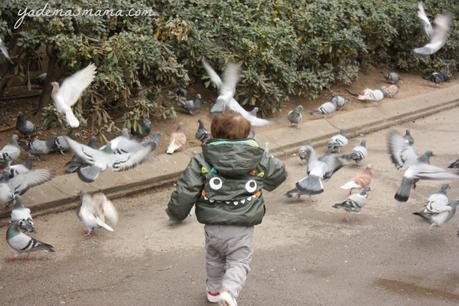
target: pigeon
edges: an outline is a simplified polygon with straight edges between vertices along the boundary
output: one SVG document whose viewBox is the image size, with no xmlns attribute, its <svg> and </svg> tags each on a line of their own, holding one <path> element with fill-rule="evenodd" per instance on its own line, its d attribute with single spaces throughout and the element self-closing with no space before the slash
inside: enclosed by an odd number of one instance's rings
<svg viewBox="0 0 459 306">
<path fill-rule="evenodd" d="M 55 146 L 54 146 L 56 151 L 60 152 L 62 154 L 70 149 L 70 148 L 65 139 L 64 136 L 57 136 L 55 139 Z"/>
<path fill-rule="evenodd" d="M 389 86 L 383 86 L 381 89 L 384 95 L 384 97 L 392 98 L 396 96 L 398 94 L 399 90 L 399 89 L 398 85 L 391 85 Z"/>
<path fill-rule="evenodd" d="M 0 205 L 4 205 L 14 200 L 17 196 L 25 193 L 28 189 L 46 182 L 50 180 L 54 177 L 54 172 L 47 169 L 39 169 L 35 170 L 31 170 L 25 173 L 16 175 L 16 176 L 6 182 L 0 182 Z"/>
<path fill-rule="evenodd" d="M 417 6 L 419 7 L 418 16 L 422 20 L 424 27 L 426 35 L 430 38 L 430 42 L 424 46 L 413 50 L 415 54 L 426 56 L 434 54 L 444 46 L 448 37 L 449 33 L 450 24 L 452 20 L 452 15 L 449 13 L 441 15 L 437 15 L 434 21 L 435 25 L 433 29 L 426 15 L 423 7 L 421 3 Z"/>
<path fill-rule="evenodd" d="M 181 107 L 191 115 L 193 115 L 193 112 L 197 110 L 201 107 L 202 103 L 202 96 L 199 94 L 197 94 L 193 100 L 180 101 L 179 104 L 180 102 Z"/>
<path fill-rule="evenodd" d="M 29 232 L 35 232 L 33 220 L 31 214 L 31 210 L 28 208 L 24 207 L 24 206 L 21 201 L 20 196 L 19 196 L 15 198 L 14 202 L 14 206 L 11 212 L 11 222 L 17 223 L 20 229 Z"/>
<path fill-rule="evenodd" d="M 9 246 L 16 251 L 15 255 L 10 259 L 16 259 L 19 254 L 22 253 L 35 252 L 33 251 L 45 250 L 49 252 L 56 252 L 53 246 L 35 239 L 21 232 L 20 228 L 18 224 L 13 221 L 8 227 L 6 235 L 6 239 Z"/>
<path fill-rule="evenodd" d="M 416 158 L 415 162 L 409 162 L 412 164 L 406 164 L 407 167 L 404 173 L 402 181 L 400 186 L 394 197 L 397 200 L 401 202 L 405 202 L 409 199 L 410 193 L 412 187 L 414 188 L 418 180 L 437 180 L 458 179 L 459 175 L 452 174 L 441 168 L 430 164 L 428 159 L 434 154 L 430 151 L 426 151 L 424 154 Z"/>
<path fill-rule="evenodd" d="M 288 192 L 286 196 L 291 197 L 290 195 L 297 194 L 302 194 L 313 195 L 322 193 L 324 189 L 322 180 L 326 180 L 330 178 L 334 173 L 340 169 L 343 165 L 341 161 L 337 155 L 330 152 L 328 152 L 319 158 L 318 158 L 312 146 L 306 145 L 307 149 L 309 153 L 307 176 L 303 178 L 296 183 L 296 188 Z"/>
<path fill-rule="evenodd" d="M 348 139 L 341 133 L 339 134 L 335 135 L 330 138 L 327 144 L 327 147 L 330 152 L 335 153 L 340 151 L 340 149 L 348 144 Z"/>
<path fill-rule="evenodd" d="M 349 194 L 353 193 L 352 192 L 352 189 L 361 189 L 369 186 L 372 180 L 373 173 L 372 172 L 372 165 L 370 164 L 356 175 L 353 179 L 349 181 L 340 187 L 342 189 L 349 190 Z"/>
<path fill-rule="evenodd" d="M 114 232 L 113 228 L 105 222 L 105 219 L 109 220 L 112 225 L 116 225 L 118 221 L 118 215 L 117 211 L 112 203 L 104 194 L 99 192 L 93 195 L 86 193 L 82 194 L 81 199 L 81 205 L 77 209 L 77 214 L 84 226 L 87 231 L 84 236 L 90 236 L 94 234 L 94 229 L 101 227 L 109 231 Z"/>
<path fill-rule="evenodd" d="M 457 160 L 449 165 L 448 168 L 459 168 L 459 159 L 457 159 Z"/>
<path fill-rule="evenodd" d="M 171 134 L 170 142 L 166 151 L 167 154 L 172 154 L 178 150 L 180 150 L 186 143 L 187 139 L 185 134 L 183 131 L 183 124 L 179 123 L 175 132 Z"/>
<path fill-rule="evenodd" d="M 447 191 L 450 187 L 447 183 L 441 186 L 440 191 L 429 196 L 426 204 L 424 210 L 417 212 L 412 213 L 419 216 L 425 221 L 429 223 L 433 226 L 435 225 L 439 226 L 447 222 L 455 213 L 457 203 L 459 199 L 455 201 L 450 202 L 447 195 Z"/>
<path fill-rule="evenodd" d="M 202 59 L 203 65 L 211 80 L 219 90 L 219 95 L 215 103 L 210 110 L 211 113 L 217 113 L 222 112 L 226 107 L 241 114 L 246 119 L 250 122 L 252 126 L 262 126 L 270 124 L 270 121 L 253 116 L 242 107 L 234 98 L 236 85 L 240 78 L 240 65 L 233 63 L 227 65 L 224 72 L 223 81 L 205 59 Z"/>
<path fill-rule="evenodd" d="M 5 44 L 1 38 L 0 39 L 0 50 L 4 57 L 11 63 L 13 63 L 11 59 L 7 48 Z"/>
<path fill-rule="evenodd" d="M 37 158 L 33 155 L 29 155 L 22 165 L 20 164 L 12 165 L 4 169 L 4 172 L 7 172 L 8 176 L 8 179 L 10 179 L 17 175 L 25 173 L 30 171 L 32 168 L 33 161 Z"/>
<path fill-rule="evenodd" d="M 366 88 L 359 94 L 357 98 L 362 101 L 367 101 L 378 102 L 383 100 L 385 96 L 384 97 L 384 92 L 380 89 L 372 89 Z"/>
<path fill-rule="evenodd" d="M 198 128 L 195 134 L 195 138 L 201 142 L 201 143 L 205 143 L 211 136 L 207 129 L 205 127 L 202 121 L 199 118 L 198 123 Z"/>
<path fill-rule="evenodd" d="M 308 148 L 308 146 L 304 145 L 305 146 L 301 146 L 298 151 L 298 155 L 301 161 L 308 160 L 311 152 Z"/>
<path fill-rule="evenodd" d="M 425 77 L 424 78 L 424 79 L 432 82 L 438 85 L 439 84 L 445 82 L 447 82 L 449 79 L 449 71 L 445 69 L 438 72 L 434 72 L 431 74 Z"/>
<path fill-rule="evenodd" d="M 46 155 L 56 151 L 57 150 L 56 143 L 56 136 L 52 136 L 44 140 L 37 139 L 31 140 L 27 143 L 27 147 L 32 155 Z"/>
<path fill-rule="evenodd" d="M 91 83 L 94 79 L 96 72 L 96 67 L 94 64 L 90 64 L 85 68 L 78 71 L 64 80 L 60 87 L 58 82 L 52 82 L 51 84 L 53 88 L 52 91 L 51 96 L 58 112 L 64 114 L 67 122 L 71 128 L 77 128 L 79 125 L 79 121 L 75 116 L 71 108 L 78 100 L 83 92 Z"/>
<path fill-rule="evenodd" d="M 335 101 L 331 101 L 323 103 L 323 104 L 311 112 L 310 114 L 315 115 L 327 115 L 331 114 L 335 112 L 337 108 L 336 99 Z"/>
<path fill-rule="evenodd" d="M 35 124 L 28 120 L 27 119 L 23 112 L 19 112 L 17 116 L 16 124 L 16 128 L 22 135 L 27 136 L 31 135 L 38 131 L 39 129 Z"/>
<path fill-rule="evenodd" d="M 348 160 L 352 160 L 357 163 L 358 163 L 365 159 L 368 155 L 367 144 L 366 140 L 361 140 L 360 144 L 356 146 L 353 148 L 351 153 L 342 155 L 343 158 Z"/>
<path fill-rule="evenodd" d="M 134 167 L 143 162 L 147 159 L 152 149 L 152 146 L 143 146 L 134 140 L 130 140 L 132 144 L 136 144 L 135 150 L 124 153 L 115 153 L 110 142 L 102 149 L 95 149 L 83 144 L 77 142 L 69 137 L 64 137 L 69 145 L 71 150 L 87 164 L 91 166 L 82 168 L 77 171 L 81 180 L 80 172 L 82 171 L 87 174 L 91 174 L 92 181 L 96 179 L 98 174 L 110 167 L 114 171 L 124 171 Z"/>
<path fill-rule="evenodd" d="M 298 126 L 298 125 L 302 120 L 302 113 L 304 109 L 302 105 L 297 105 L 293 110 L 289 111 L 287 117 L 289 121 L 291 126 Z"/>
<path fill-rule="evenodd" d="M 384 77 L 387 82 L 391 84 L 398 84 L 400 80 L 400 77 L 398 73 L 394 72 L 389 72 L 385 74 L 384 73 Z"/>
<path fill-rule="evenodd" d="M 338 107 L 342 107 L 347 104 L 349 104 L 352 102 L 349 100 L 344 98 L 344 97 L 337 95 L 334 94 L 331 99 L 330 102 L 334 103 Z"/>
<path fill-rule="evenodd" d="M 118 153 L 122 153 L 120 152 L 116 152 L 117 149 L 121 149 L 119 148 L 123 146 L 119 144 L 121 143 L 125 143 L 127 141 L 131 140 L 131 136 L 129 131 L 127 128 L 123 128 L 121 131 L 121 135 L 120 135 L 109 141 L 110 142 L 98 149 L 100 150 L 104 150 L 109 146 L 111 150 L 118 154 Z"/>
<path fill-rule="evenodd" d="M 413 147 L 414 139 L 411 135 L 410 131 L 406 129 L 405 135 L 403 136 L 394 131 L 389 132 L 387 139 L 387 146 L 390 157 L 392 162 L 397 169 L 401 169 L 405 170 L 411 165 L 415 163 L 417 159 L 417 155 Z"/>
<path fill-rule="evenodd" d="M 371 189 L 370 187 L 366 187 L 362 189 L 360 193 L 358 193 L 350 194 L 348 198 L 344 201 L 343 202 L 334 204 L 333 207 L 337 209 L 341 208 L 350 213 L 357 213 L 367 204 L 368 194 Z"/>
<path fill-rule="evenodd" d="M 21 149 L 18 143 L 18 136 L 14 133 L 11 138 L 11 139 L 10 143 L 4 146 L 0 151 L 0 163 L 5 163 L 9 166 L 11 162 L 18 158 L 21 152 Z"/>
<path fill-rule="evenodd" d="M 80 159 L 77 155 L 73 155 L 72 159 L 65 164 L 64 168 L 66 173 L 72 173 L 76 171 L 81 167 L 85 164 L 84 163 L 81 158 Z M 89 141 L 87 145 L 92 148 L 96 149 L 97 147 L 97 138 L 94 136 L 92 136 Z"/>
</svg>

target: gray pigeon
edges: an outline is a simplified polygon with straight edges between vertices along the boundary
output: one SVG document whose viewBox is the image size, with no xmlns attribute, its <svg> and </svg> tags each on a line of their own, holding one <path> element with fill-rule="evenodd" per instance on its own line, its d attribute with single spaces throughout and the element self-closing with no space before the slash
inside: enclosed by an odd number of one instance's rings
<svg viewBox="0 0 459 306">
<path fill-rule="evenodd" d="M 419 7 L 418 15 L 423 23 L 426 34 L 430 39 L 430 42 L 424 46 L 413 50 L 415 54 L 426 56 L 434 54 L 444 46 L 448 37 L 450 28 L 450 24 L 453 18 L 452 14 L 448 13 L 441 15 L 437 15 L 435 19 L 435 26 L 436 27 L 432 28 L 423 8 L 421 3 Z"/>
<path fill-rule="evenodd" d="M 400 82 L 400 77 L 398 73 L 394 72 L 389 72 L 383 76 L 388 83 L 393 84 L 398 84 L 399 80 Z"/>
<path fill-rule="evenodd" d="M 25 136 L 29 136 L 37 132 L 39 129 L 35 124 L 28 120 L 27 119 L 23 112 L 19 112 L 17 116 L 16 124 L 16 128 L 21 134 Z"/>
<path fill-rule="evenodd" d="M 302 105 L 298 105 L 292 110 L 288 113 L 287 117 L 289 121 L 291 126 L 297 126 L 302 120 L 302 113 L 304 109 Z"/>
<path fill-rule="evenodd" d="M 21 152 L 21 149 L 18 143 L 18 137 L 15 133 L 11 138 L 11 142 L 3 147 L 0 151 L 0 163 L 5 163 L 9 166 L 11 162 L 18 158 Z"/>
<path fill-rule="evenodd" d="M 76 171 L 81 167 L 85 164 L 84 163 L 81 158 L 80 159 L 77 155 L 73 155 L 72 159 L 65 164 L 64 168 L 66 173 L 72 173 Z M 97 147 L 97 138 L 94 136 L 92 136 L 89 141 L 87 145 L 92 148 L 96 149 Z"/>
<path fill-rule="evenodd" d="M 447 190 L 450 188 L 448 184 L 442 185 L 442 186 L 440 191 L 431 195 L 428 199 L 424 209 L 419 212 L 414 212 L 413 214 L 420 216 L 423 220 L 429 223 L 433 226 L 436 225 L 438 226 L 444 224 L 454 216 L 459 199 L 454 201 L 450 202 L 447 196 Z"/>
<path fill-rule="evenodd" d="M 339 152 L 341 148 L 347 145 L 348 144 L 348 140 L 341 131 L 340 134 L 337 134 L 331 137 L 328 142 L 327 145 L 328 150 L 333 153 Z"/>
<path fill-rule="evenodd" d="M 447 82 L 449 79 L 449 71 L 446 69 L 445 69 L 438 72 L 434 72 L 431 74 L 425 77 L 423 77 L 424 79 L 432 82 L 436 84 L 441 84 L 439 83 Z"/>
<path fill-rule="evenodd" d="M 54 173 L 47 169 L 39 169 L 35 170 L 31 170 L 25 173 L 16 175 L 16 176 L 6 182 L 0 182 L 0 205 L 4 205 L 14 200 L 17 196 L 25 193 L 28 189 L 46 182 L 50 180 L 54 177 Z"/>
<path fill-rule="evenodd" d="M 407 129 L 405 135 L 403 136 L 394 131 L 389 132 L 387 139 L 387 145 L 388 151 L 390 155 L 391 160 L 397 169 L 407 169 L 411 165 L 415 163 L 417 159 L 417 154 L 416 154 L 413 146 L 414 142 L 414 138 L 413 138 L 410 133 Z"/>
<path fill-rule="evenodd" d="M 448 168 L 459 168 L 459 159 L 457 159 L 457 160 L 449 165 Z"/>
<path fill-rule="evenodd" d="M 366 187 L 362 189 L 360 193 L 355 193 L 351 194 L 344 202 L 334 204 L 333 207 L 338 209 L 341 208 L 350 213 L 357 213 L 367 204 L 368 194 L 371 189 L 369 188 L 371 187 Z"/>
<path fill-rule="evenodd" d="M 331 114 L 335 112 L 337 108 L 336 99 L 335 101 L 331 101 L 323 103 L 323 104 L 311 112 L 312 115 L 327 115 Z"/>
<path fill-rule="evenodd" d="M 436 166 L 430 165 L 429 160 L 433 154 L 431 151 L 427 151 L 415 160 L 412 164 L 406 165 L 407 167 L 404 173 L 402 181 L 399 189 L 394 197 L 397 201 L 405 202 L 409 199 L 411 188 L 415 186 L 417 181 L 422 180 L 439 180 L 458 179 L 459 176 L 448 172 L 441 168 Z"/>
<path fill-rule="evenodd" d="M 28 172 L 32 169 L 32 166 L 33 162 L 36 158 L 35 156 L 31 155 L 29 155 L 23 164 L 18 164 L 12 165 L 6 168 L 5 168 L 3 172 L 6 172 L 9 180 L 10 179 L 14 177 L 14 176 Z"/>
<path fill-rule="evenodd" d="M 352 102 L 349 100 L 344 98 L 344 97 L 337 95 L 334 94 L 331 99 L 330 102 L 334 103 L 337 107 L 342 107 L 347 104 L 349 104 Z"/>
<path fill-rule="evenodd" d="M 206 142 L 211 136 L 207 129 L 205 127 L 202 121 L 199 118 L 198 123 L 198 128 L 195 134 L 195 138 L 201 142 L 202 143 Z"/>
<path fill-rule="evenodd" d="M 15 256 L 11 259 L 16 259 L 19 254 L 22 253 L 35 252 L 33 251 L 45 250 L 49 252 L 56 252 L 53 246 L 35 239 L 23 233 L 20 229 L 18 223 L 12 222 L 7 229 L 6 238 L 8 245 L 16 251 Z"/>
<path fill-rule="evenodd" d="M 31 140 L 27 143 L 27 146 L 31 154 L 36 155 L 46 155 L 56 151 L 57 147 L 56 146 L 56 136 L 52 136 L 44 140 L 37 139 Z"/>
<path fill-rule="evenodd" d="M 358 163 L 365 159 L 367 156 L 368 155 L 367 144 L 366 140 L 361 140 L 360 144 L 359 145 L 354 147 L 351 153 L 342 155 L 343 158 L 348 160 L 352 160 L 357 163 Z"/>
<path fill-rule="evenodd" d="M 322 193 L 324 190 L 324 188 L 322 180 L 326 180 L 330 179 L 333 174 L 341 168 L 342 168 L 343 164 L 338 156 L 335 154 L 328 152 L 319 158 L 318 158 L 312 146 L 306 145 L 308 151 L 309 149 L 309 156 L 308 165 L 307 176 L 303 178 L 296 183 L 296 188 L 286 193 L 288 197 L 295 194 L 302 194 L 313 195 Z"/>
<path fill-rule="evenodd" d="M 197 94 L 193 100 L 179 101 L 180 104 L 182 108 L 190 114 L 193 115 L 193 112 L 197 110 L 201 107 L 202 103 L 202 96 L 199 94 Z"/>
<path fill-rule="evenodd" d="M 29 232 L 35 232 L 33 220 L 31 214 L 31 210 L 28 208 L 24 207 L 24 206 L 21 201 L 20 196 L 17 196 L 14 201 L 14 206 L 11 212 L 11 222 L 17 223 L 20 229 Z"/>
</svg>

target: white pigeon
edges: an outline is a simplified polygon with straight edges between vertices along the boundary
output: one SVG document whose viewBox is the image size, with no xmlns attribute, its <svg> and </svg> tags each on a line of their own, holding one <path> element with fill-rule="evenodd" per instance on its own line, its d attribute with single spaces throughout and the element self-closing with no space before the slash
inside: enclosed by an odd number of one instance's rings
<svg viewBox="0 0 459 306">
<path fill-rule="evenodd" d="M 378 89 L 372 89 L 366 88 L 359 94 L 357 98 L 362 101 L 367 101 L 378 102 L 383 100 L 384 98 L 384 93 L 382 90 Z"/>
<path fill-rule="evenodd" d="M 101 227 L 109 231 L 114 231 L 112 227 L 105 222 L 106 218 L 112 225 L 116 225 L 118 221 L 118 214 L 114 206 L 110 200 L 102 193 L 98 193 L 91 195 L 88 193 L 83 193 L 81 199 L 81 204 L 77 211 L 78 215 L 84 226 L 87 231 L 84 236 L 90 236 L 94 234 L 94 229 Z"/>
<path fill-rule="evenodd" d="M 79 121 L 75 116 L 71 108 L 78 100 L 83 92 L 91 83 L 94 79 L 96 72 L 96 66 L 91 63 L 85 68 L 78 71 L 64 80 L 61 86 L 56 82 L 52 82 L 51 84 L 53 88 L 51 95 L 55 104 L 57 111 L 65 115 L 66 120 L 70 127 L 75 128 L 79 127 Z"/>
<path fill-rule="evenodd" d="M 413 50 L 416 54 L 428 56 L 434 54 L 444 46 L 448 37 L 449 33 L 450 24 L 452 20 L 452 15 L 448 13 L 446 14 L 436 16 L 434 21 L 435 25 L 435 28 L 433 28 L 424 10 L 423 6 L 420 2 L 418 5 L 418 17 L 423 21 L 424 28 L 426 35 L 430 38 L 430 42 L 424 46 L 420 48 L 416 48 Z"/>
<path fill-rule="evenodd" d="M 261 126 L 270 124 L 270 121 L 264 119 L 258 118 L 249 112 L 246 111 L 234 98 L 236 85 L 240 78 L 240 65 L 233 63 L 228 64 L 225 69 L 223 77 L 223 81 L 205 59 L 202 60 L 205 69 L 207 72 L 211 80 L 219 90 L 219 95 L 216 102 L 212 107 L 210 111 L 212 113 L 222 112 L 226 107 L 241 114 L 246 119 L 254 126 Z"/>
</svg>

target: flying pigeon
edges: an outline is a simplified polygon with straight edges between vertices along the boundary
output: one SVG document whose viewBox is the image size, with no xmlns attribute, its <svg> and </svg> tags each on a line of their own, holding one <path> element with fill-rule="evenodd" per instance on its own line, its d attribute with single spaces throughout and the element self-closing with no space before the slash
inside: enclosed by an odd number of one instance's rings
<svg viewBox="0 0 459 306">
<path fill-rule="evenodd" d="M 290 197 L 291 194 L 305 194 L 310 195 L 319 194 L 323 192 L 324 188 L 322 180 L 326 180 L 330 178 L 334 173 L 340 169 L 343 165 L 341 161 L 337 155 L 330 152 L 326 153 L 318 159 L 314 150 L 311 146 L 307 145 L 307 149 L 310 153 L 309 154 L 307 176 L 298 181 L 294 190 L 287 192 L 287 196 Z"/>
<path fill-rule="evenodd" d="M 225 69 L 223 77 L 223 81 L 205 59 L 202 60 L 205 69 L 207 72 L 211 80 L 219 90 L 219 95 L 215 103 L 210 110 L 211 113 L 218 113 L 223 111 L 226 107 L 241 114 L 246 119 L 250 122 L 252 126 L 261 126 L 270 124 L 269 120 L 262 119 L 252 115 L 243 108 L 234 98 L 236 85 L 240 78 L 240 65 L 233 63 L 228 64 Z"/>
<path fill-rule="evenodd" d="M 448 168 L 459 168 L 459 159 L 457 159 L 457 160 L 449 165 Z"/>
<path fill-rule="evenodd" d="M 372 165 L 370 164 L 356 175 L 354 178 L 343 185 L 340 188 L 347 190 L 349 190 L 349 194 L 353 193 L 352 192 L 352 189 L 361 189 L 369 186 L 372 180 L 373 173 L 372 172 Z"/>
<path fill-rule="evenodd" d="M 110 142 L 102 149 L 95 149 L 79 143 L 68 137 L 64 137 L 73 152 L 83 160 L 86 164 L 91 165 L 88 167 L 80 168 L 78 172 L 92 170 L 88 173 L 92 174 L 91 179 L 95 180 L 99 172 L 103 171 L 110 167 L 114 171 L 123 171 L 134 167 L 141 163 L 147 159 L 152 149 L 152 146 L 142 146 L 140 143 L 130 140 L 137 144 L 136 149 L 125 153 L 117 153 L 113 150 Z"/>
<path fill-rule="evenodd" d="M 94 79 L 96 72 L 96 67 L 94 64 L 90 64 L 85 68 L 78 71 L 64 80 L 61 86 L 56 82 L 52 82 L 51 84 L 53 88 L 51 95 L 54 101 L 54 103 L 58 112 L 64 114 L 67 122 L 72 128 L 77 128 L 79 125 L 79 121 L 75 116 L 71 108 L 78 100 L 83 92 L 91 83 Z"/>
<path fill-rule="evenodd" d="M 336 99 L 335 101 L 331 101 L 323 103 L 323 104 L 311 112 L 312 115 L 327 115 L 331 114 L 335 112 L 337 108 Z"/>
<path fill-rule="evenodd" d="M 385 74 L 384 77 L 387 82 L 391 84 L 398 84 L 400 80 L 400 77 L 398 73 L 394 72 L 389 72 Z"/>
<path fill-rule="evenodd" d="M 6 172 L 9 179 L 14 178 L 13 177 L 30 171 L 32 168 L 33 161 L 37 158 L 33 155 L 29 155 L 23 164 L 18 164 L 12 165 L 4 169 L 4 172 Z"/>
<path fill-rule="evenodd" d="M 24 206 L 21 201 L 20 196 L 19 196 L 15 198 L 14 202 L 14 206 L 11 212 L 11 222 L 17 223 L 20 229 L 29 232 L 35 232 L 33 220 L 31 214 L 31 210 L 28 208 L 24 207 Z"/>
<path fill-rule="evenodd" d="M 57 150 L 56 143 L 56 136 L 52 136 L 44 140 L 37 139 L 31 140 L 27 143 L 27 147 L 32 155 L 44 155 L 49 154 L 56 151 Z"/>
<path fill-rule="evenodd" d="M 45 250 L 49 252 L 56 252 L 53 246 L 35 239 L 23 233 L 20 229 L 18 223 L 12 222 L 8 227 L 6 235 L 7 244 L 16 251 L 15 255 L 10 259 L 16 259 L 19 254 L 22 253 L 35 252 L 33 251 Z"/>
<path fill-rule="evenodd" d="M 199 94 L 197 94 L 193 100 L 178 101 L 180 102 L 181 107 L 191 115 L 193 115 L 193 112 L 197 110 L 201 107 L 202 103 L 202 96 Z"/>
<path fill-rule="evenodd" d="M 9 55 L 8 49 L 7 48 L 5 44 L 1 38 L 0 39 L 0 50 L 4 57 L 11 63 L 12 63 L 12 61 Z"/>
<path fill-rule="evenodd" d="M 394 131 L 389 132 L 387 139 L 387 145 L 388 151 L 390 155 L 391 160 L 397 169 L 401 169 L 405 170 L 411 165 L 415 163 L 417 159 L 417 155 L 413 146 L 414 142 L 414 139 L 409 131 L 410 130 L 406 130 L 405 135 L 403 136 Z"/>
<path fill-rule="evenodd" d="M 0 163 L 7 163 L 9 166 L 11 162 L 18 158 L 21 152 L 20 145 L 19 147 L 18 141 L 18 137 L 16 134 L 12 135 L 10 143 L 4 146 L 0 151 Z"/>
<path fill-rule="evenodd" d="M 39 129 L 35 124 L 28 120 L 27 119 L 23 112 L 19 112 L 17 116 L 16 124 L 16 128 L 22 135 L 27 136 L 31 135 L 38 131 Z"/>
<path fill-rule="evenodd" d="M 327 148 L 333 153 L 339 152 L 341 148 L 347 145 L 348 143 L 348 139 L 341 133 L 339 134 L 335 135 L 330 138 L 327 144 Z"/>
<path fill-rule="evenodd" d="M 367 101 L 378 102 L 383 100 L 385 96 L 383 91 L 380 89 L 372 89 L 366 88 L 359 94 L 357 98 L 362 101 Z"/>
<path fill-rule="evenodd" d="M 66 173 L 72 173 L 76 171 L 81 167 L 85 164 L 84 163 L 81 158 L 74 154 L 71 160 L 66 163 L 64 167 Z M 97 138 L 93 135 L 89 140 L 88 144 L 87 145 L 92 148 L 96 149 L 97 147 Z"/>
<path fill-rule="evenodd" d="M 106 218 L 112 225 L 116 225 L 118 221 L 118 214 L 115 208 L 110 200 L 102 193 L 97 193 L 91 196 L 88 192 L 81 195 L 81 205 L 77 209 L 77 213 L 84 226 L 87 231 L 84 236 L 90 236 L 94 234 L 94 229 L 101 227 L 109 231 L 114 231 L 112 227 L 106 223 Z"/>
<path fill-rule="evenodd" d="M 4 205 L 15 199 L 19 195 L 24 194 L 28 189 L 46 182 L 50 180 L 54 177 L 54 173 L 47 169 L 39 169 L 35 170 L 31 170 L 25 173 L 16 175 L 16 176 L 6 182 L 0 182 L 0 205 Z"/>
<path fill-rule="evenodd" d="M 360 193 L 356 193 L 350 194 L 348 198 L 344 201 L 343 202 L 334 204 L 333 207 L 337 209 L 342 208 L 346 211 L 350 213 L 358 213 L 367 203 L 368 198 L 368 194 L 371 189 L 370 187 L 366 187 L 362 189 Z"/>
<path fill-rule="evenodd" d="M 170 142 L 166 151 L 167 154 L 172 154 L 178 150 L 179 150 L 186 144 L 187 140 L 186 136 L 183 130 L 183 124 L 179 123 L 175 132 L 171 134 Z"/>
<path fill-rule="evenodd" d="M 346 105 L 346 104 L 350 104 L 352 102 L 349 100 L 344 98 L 344 97 L 337 95 L 334 94 L 331 99 L 330 102 L 334 103 L 338 107 L 342 107 Z"/>
<path fill-rule="evenodd" d="M 302 120 L 302 113 L 304 109 L 302 105 L 298 105 L 292 110 L 288 113 L 287 117 L 289 121 L 291 126 L 298 126 L 298 125 Z"/>
<path fill-rule="evenodd" d="M 416 48 L 412 51 L 417 54 L 426 56 L 434 54 L 444 46 L 448 37 L 449 33 L 450 24 L 452 20 L 452 15 L 449 13 L 441 15 L 437 15 L 434 21 L 435 23 L 435 28 L 432 29 L 432 27 L 425 13 L 422 3 L 417 4 L 419 8 L 418 15 L 423 23 L 426 35 L 430 38 L 430 42 L 424 46 L 420 48 Z"/>
<path fill-rule="evenodd" d="M 203 122 L 199 119 L 198 122 L 198 128 L 195 134 L 195 138 L 201 142 L 202 143 L 206 142 L 211 136 L 207 129 L 205 127 Z"/>
<path fill-rule="evenodd" d="M 366 140 L 361 140 L 360 144 L 354 147 L 351 153 L 342 155 L 343 158 L 348 160 L 352 160 L 357 163 L 358 163 L 365 159 L 368 155 L 367 144 Z"/>
<path fill-rule="evenodd" d="M 450 203 L 447 195 L 447 191 L 450 187 L 447 183 L 441 186 L 440 191 L 429 196 L 425 207 L 422 211 L 412 213 L 423 218 L 423 220 L 431 224 L 432 226 L 435 225 L 439 226 L 447 222 L 455 213 L 457 203 L 459 199 Z"/>
</svg>

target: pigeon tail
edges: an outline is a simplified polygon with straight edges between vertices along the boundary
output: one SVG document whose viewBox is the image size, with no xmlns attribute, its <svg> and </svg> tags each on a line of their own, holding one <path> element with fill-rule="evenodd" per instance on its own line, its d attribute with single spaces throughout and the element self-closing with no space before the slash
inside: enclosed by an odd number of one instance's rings
<svg viewBox="0 0 459 306">
<path fill-rule="evenodd" d="M 404 177 L 402 180 L 399 190 L 397 192 L 394 197 L 397 200 L 401 202 L 405 202 L 408 201 L 413 183 L 413 180 Z"/>
<path fill-rule="evenodd" d="M 118 213 L 115 208 L 112 202 L 107 200 L 103 204 L 103 209 L 105 217 L 114 225 L 116 225 L 118 221 Z"/>
<path fill-rule="evenodd" d="M 285 195 L 289 198 L 294 198 L 292 197 L 300 198 L 301 194 L 302 195 L 297 188 L 294 188 L 294 189 L 287 191 Z"/>
<path fill-rule="evenodd" d="M 73 113 L 71 109 L 65 112 L 65 116 L 67 121 L 70 126 L 70 127 L 75 128 L 79 127 L 79 122 L 78 120 Z"/>
<path fill-rule="evenodd" d="M 37 243 L 34 248 L 33 251 L 44 250 L 48 251 L 49 252 L 55 252 L 55 248 L 51 245 L 37 240 L 34 241 Z"/>
<path fill-rule="evenodd" d="M 431 221 L 430 217 L 431 216 L 423 212 L 413 212 L 414 215 L 418 215 L 419 216 L 425 220 L 429 222 Z"/>
<path fill-rule="evenodd" d="M 115 231 L 114 230 L 114 229 L 98 218 L 96 218 L 96 221 L 97 225 L 111 232 Z"/>
<path fill-rule="evenodd" d="M 322 181 L 320 177 L 314 175 L 310 175 L 303 179 L 302 179 L 296 183 L 296 188 L 302 193 L 311 195 L 318 194 L 322 193 L 324 190 Z"/>
</svg>

